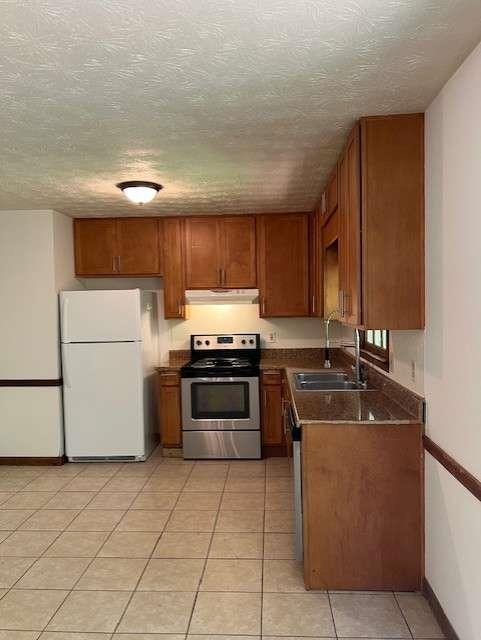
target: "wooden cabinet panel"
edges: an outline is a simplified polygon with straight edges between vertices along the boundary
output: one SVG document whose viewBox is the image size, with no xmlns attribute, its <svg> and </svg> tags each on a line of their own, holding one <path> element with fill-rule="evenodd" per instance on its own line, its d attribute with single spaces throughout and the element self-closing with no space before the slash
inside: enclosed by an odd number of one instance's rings
<svg viewBox="0 0 481 640">
<path fill-rule="evenodd" d="M 256 273 L 256 239 L 255 218 L 251 216 L 238 216 L 221 218 L 221 234 L 223 246 L 223 257 L 221 266 L 223 270 L 222 286 L 236 288 L 247 288 L 256 287 L 257 280 Z"/>
<path fill-rule="evenodd" d="M 424 117 L 422 113 L 384 117 L 363 118 L 361 122 L 362 162 L 362 203 L 363 323 L 366 328 L 407 329 L 422 329 L 424 325 Z"/>
<path fill-rule="evenodd" d="M 273 372 L 262 372 L 261 379 L 261 405 L 262 439 L 263 445 L 283 445 L 285 442 L 283 425 L 282 404 L 282 394 L 281 375 L 278 370 Z"/>
<path fill-rule="evenodd" d="M 340 199 L 339 204 L 340 220 L 340 314 L 343 322 L 350 325 L 357 326 L 361 325 L 361 214 L 360 191 L 361 168 L 360 163 L 360 127 L 356 126 L 350 134 L 346 148 L 339 164 L 339 187 Z"/>
<path fill-rule="evenodd" d="M 181 412 L 181 398 L 180 377 L 177 372 L 161 372 L 159 375 L 159 414 L 161 442 L 163 446 L 172 447 L 180 447 L 182 443 Z"/>
<path fill-rule="evenodd" d="M 260 316 L 265 317 L 300 317 L 309 315 L 309 255 L 308 232 L 308 214 L 282 214 L 280 215 L 263 215 L 258 217 L 258 274 L 260 293 Z"/>
<path fill-rule="evenodd" d="M 310 271 L 310 315 L 317 317 L 323 317 L 323 266 L 322 259 L 323 255 L 321 223 L 322 217 L 319 209 L 309 216 L 309 245 L 310 253 L 309 257 Z"/>
<path fill-rule="evenodd" d="M 165 318 L 185 318 L 185 304 L 184 300 L 185 296 L 183 250 L 183 220 L 179 218 L 166 218 L 162 220 L 163 234 L 163 261 L 164 283 L 164 314 Z"/>
<path fill-rule="evenodd" d="M 337 164 L 332 171 L 327 183 L 326 192 L 326 213 L 328 217 L 334 213 L 338 206 L 338 169 Z"/>
<path fill-rule="evenodd" d="M 119 218 L 117 222 L 118 252 L 118 270 L 121 275 L 155 275 L 160 274 L 159 224 L 157 219 L 147 218 Z"/>
<path fill-rule="evenodd" d="M 403 591 L 418 590 L 421 585 L 423 558 L 423 462 L 421 425 L 341 425 L 327 425 L 303 426 L 302 453 L 302 483 L 304 526 L 304 571 L 306 587 L 312 589 L 350 589 Z"/>
<path fill-rule="evenodd" d="M 212 216 L 185 218 L 185 250 L 186 272 L 186 288 L 191 289 L 215 288 L 222 286 L 220 231 L 219 218 Z"/>
<path fill-rule="evenodd" d="M 115 219 L 74 219 L 75 266 L 76 274 L 80 276 L 85 275 L 115 275 L 117 271 L 117 240 Z"/>
</svg>

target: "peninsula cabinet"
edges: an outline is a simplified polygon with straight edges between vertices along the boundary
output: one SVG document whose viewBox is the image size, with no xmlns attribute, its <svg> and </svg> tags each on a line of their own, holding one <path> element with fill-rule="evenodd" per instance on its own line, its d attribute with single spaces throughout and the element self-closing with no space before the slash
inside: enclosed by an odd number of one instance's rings
<svg viewBox="0 0 481 640">
<path fill-rule="evenodd" d="M 325 589 L 414 591 L 420 589 L 423 572 L 423 467 L 422 426 L 418 424 L 324 424 L 302 425 L 302 488 L 303 510 L 304 576 L 306 589 Z"/>
<path fill-rule="evenodd" d="M 75 257 L 75 268 L 77 276 L 157 276 L 161 274 L 161 260 L 160 241 L 161 226 L 157 218 L 106 218 L 98 219 L 74 219 Z"/>
<path fill-rule="evenodd" d="M 339 304 L 341 319 L 346 324 L 367 329 L 424 329 L 424 114 L 364 117 L 352 130 L 338 164 L 339 172 Z"/>
<path fill-rule="evenodd" d="M 185 245 L 186 289 L 223 288 L 255 288 L 257 283 L 256 272 L 256 243 L 255 220 L 253 216 L 237 215 L 239 216 L 211 216 L 187 217 L 185 221 Z"/>
<path fill-rule="evenodd" d="M 259 215 L 257 228 L 258 236 L 258 279 L 260 294 L 260 317 L 301 317 L 310 315 L 309 258 L 309 215 L 301 213 L 297 214 Z"/>
<path fill-rule="evenodd" d="M 164 290 L 164 317 L 168 319 L 181 319 L 185 318 L 185 298 L 184 265 L 183 244 L 184 222 L 183 218 L 164 218 L 162 222 L 163 228 L 163 258 Z"/>
</svg>

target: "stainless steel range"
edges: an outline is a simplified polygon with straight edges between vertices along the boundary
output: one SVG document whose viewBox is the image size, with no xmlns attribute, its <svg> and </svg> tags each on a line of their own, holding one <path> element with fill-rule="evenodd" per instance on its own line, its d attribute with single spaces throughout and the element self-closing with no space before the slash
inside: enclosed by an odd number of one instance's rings
<svg viewBox="0 0 481 640">
<path fill-rule="evenodd" d="M 185 458 L 236 458 L 257 459 L 261 457 L 259 390 L 260 334 L 223 334 L 219 335 L 191 335 L 191 361 L 181 369 L 183 448 Z"/>
</svg>

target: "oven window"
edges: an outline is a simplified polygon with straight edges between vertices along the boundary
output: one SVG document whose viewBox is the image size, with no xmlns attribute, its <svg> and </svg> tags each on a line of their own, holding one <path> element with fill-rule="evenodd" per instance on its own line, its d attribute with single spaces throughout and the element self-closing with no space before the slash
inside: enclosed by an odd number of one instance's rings
<svg viewBox="0 0 481 640">
<path fill-rule="evenodd" d="M 191 383 L 192 416 L 193 419 L 249 419 L 249 383 L 247 382 L 217 382 L 209 383 L 207 382 Z"/>
</svg>

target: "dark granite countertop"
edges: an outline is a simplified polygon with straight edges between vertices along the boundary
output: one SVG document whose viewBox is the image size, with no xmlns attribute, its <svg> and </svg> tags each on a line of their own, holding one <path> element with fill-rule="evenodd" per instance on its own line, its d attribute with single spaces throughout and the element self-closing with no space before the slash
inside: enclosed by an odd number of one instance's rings
<svg viewBox="0 0 481 640">
<path fill-rule="evenodd" d="M 298 391 L 295 387 L 294 374 L 306 368 L 290 368 L 286 369 L 289 388 L 297 419 L 300 425 L 322 423 L 360 423 L 371 424 L 375 423 L 412 424 L 419 424 L 419 418 L 411 414 L 385 394 L 382 390 L 374 388 L 360 391 Z"/>
</svg>

